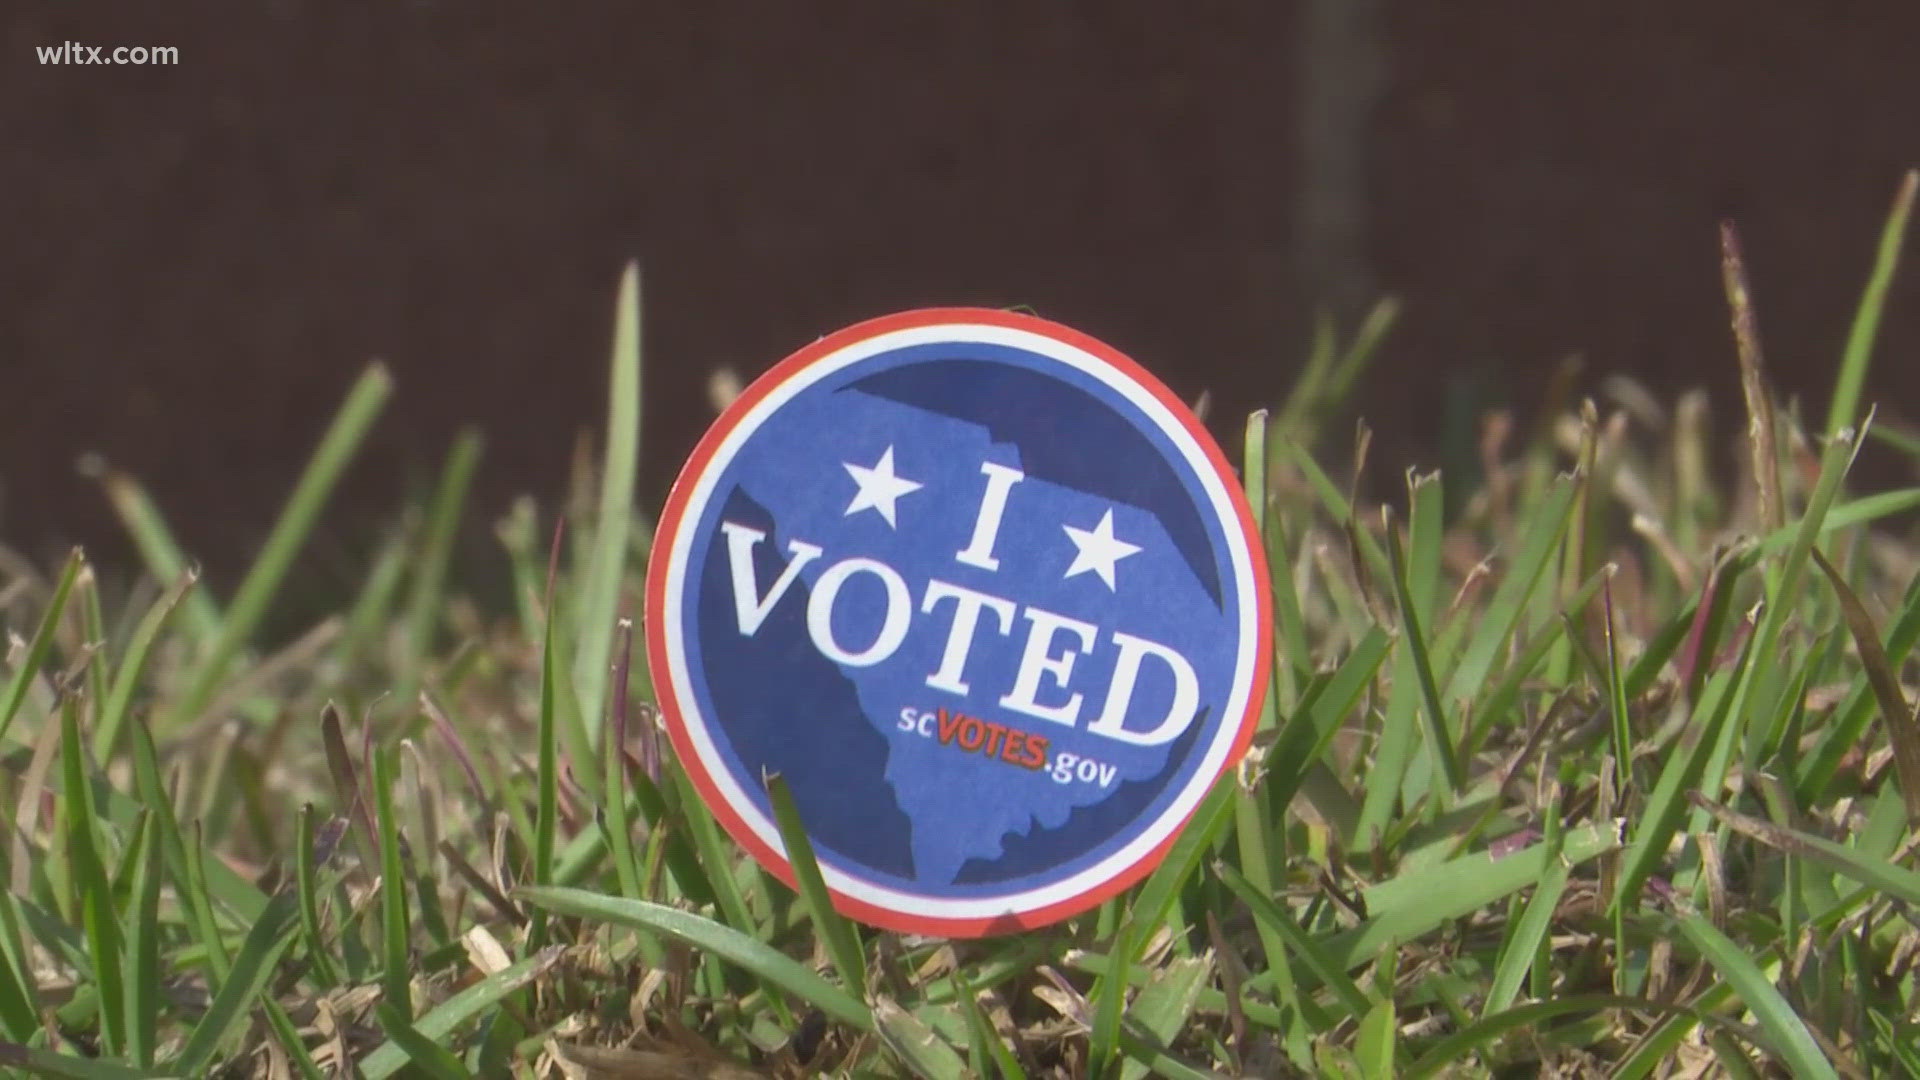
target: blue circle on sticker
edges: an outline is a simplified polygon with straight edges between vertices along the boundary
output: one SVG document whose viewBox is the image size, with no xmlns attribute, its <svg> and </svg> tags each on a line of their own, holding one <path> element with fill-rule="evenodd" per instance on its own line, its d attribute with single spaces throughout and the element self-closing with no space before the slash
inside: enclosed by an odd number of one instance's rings
<svg viewBox="0 0 1920 1080">
<path fill-rule="evenodd" d="M 1244 754 L 1267 683 L 1271 621 L 1263 551 L 1236 475 L 1199 422 L 1156 378 L 1109 346 L 1056 323 L 993 309 L 926 309 L 869 321 L 818 341 L 780 363 L 730 406 L 698 445 L 667 500 L 646 583 L 649 662 L 672 739 L 687 774 L 726 829 L 775 874 L 793 883 L 764 782 L 773 773 L 786 778 L 837 907 L 886 929 L 958 937 L 1027 930 L 1081 913 L 1140 879 L 1158 862 L 1216 780 Z"/>
</svg>

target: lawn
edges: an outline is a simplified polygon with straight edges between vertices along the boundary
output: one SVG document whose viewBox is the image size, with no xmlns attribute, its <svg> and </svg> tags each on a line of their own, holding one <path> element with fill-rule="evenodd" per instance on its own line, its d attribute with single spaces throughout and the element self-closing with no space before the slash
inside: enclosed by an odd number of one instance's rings
<svg viewBox="0 0 1920 1080">
<path fill-rule="evenodd" d="M 1349 440 L 1354 391 L 1395 310 L 1385 303 L 1351 333 L 1322 332 L 1281 404 L 1247 418 L 1236 457 L 1271 564 L 1276 663 L 1252 753 L 1216 787 L 1149 878 L 1091 913 L 1039 932 L 961 942 L 874 932 L 833 911 L 790 800 L 773 795 L 801 888 L 788 890 L 732 844 L 676 763 L 657 715 L 635 624 L 654 517 L 634 502 L 642 376 L 636 274 L 628 272 L 616 313 L 604 444 L 561 508 L 522 503 L 494 526 L 513 605 L 490 611 L 450 569 L 482 443 L 457 439 L 430 500 L 403 511 L 339 610 L 284 641 L 266 635 L 344 471 L 395 388 L 376 366 L 350 391 L 249 571 L 228 597 L 206 589 L 136 477 L 100 478 L 145 563 L 139 581 L 116 588 L 80 554 L 45 568 L 0 550 L 0 873 L 0 1066 L 41 1077 L 934 1077 L 1919 1076 L 1920 718 L 1911 702 L 1920 625 L 1920 488 L 1862 491 L 1848 473 L 1863 445 L 1920 462 L 1920 438 L 1875 422 L 1862 391 L 1916 184 L 1909 173 L 1894 204 L 1819 422 L 1772 394 L 1736 232 L 1722 231 L 1732 345 L 1747 394 L 1716 430 L 1700 397 L 1562 402 L 1527 423 L 1490 417 L 1471 477 L 1409 472 L 1403 495 L 1369 506 L 1350 480 L 1368 457 L 1364 423 Z"/>
</svg>

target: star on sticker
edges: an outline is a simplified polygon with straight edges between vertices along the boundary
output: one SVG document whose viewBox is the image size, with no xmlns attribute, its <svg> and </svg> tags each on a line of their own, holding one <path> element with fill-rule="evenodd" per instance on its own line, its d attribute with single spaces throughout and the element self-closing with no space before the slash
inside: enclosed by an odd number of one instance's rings
<svg viewBox="0 0 1920 1080">
<path fill-rule="evenodd" d="M 845 516 L 850 516 L 864 509 L 873 509 L 880 513 L 890 527 L 897 527 L 895 502 L 898 498 L 921 488 L 923 484 L 899 477 L 894 471 L 894 447 L 890 444 L 873 467 L 864 467 L 845 461 L 843 466 L 858 485 L 858 490 L 845 511 Z"/>
<path fill-rule="evenodd" d="M 1135 554 L 1142 550 L 1139 546 L 1118 540 L 1113 533 L 1113 511 L 1108 509 L 1096 527 L 1092 531 L 1062 526 L 1078 549 L 1075 559 L 1064 576 L 1069 578 L 1088 571 L 1096 572 L 1111 591 L 1116 588 L 1115 567 L 1118 560 Z"/>
</svg>

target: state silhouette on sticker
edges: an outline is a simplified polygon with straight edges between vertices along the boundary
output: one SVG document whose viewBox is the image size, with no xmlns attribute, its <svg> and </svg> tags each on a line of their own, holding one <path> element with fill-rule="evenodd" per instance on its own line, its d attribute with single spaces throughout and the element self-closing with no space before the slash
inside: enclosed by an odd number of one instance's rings
<svg viewBox="0 0 1920 1080">
<path fill-rule="evenodd" d="M 867 321 L 806 346 L 749 386 L 703 437 L 669 494 L 647 576 L 647 645 L 653 679 L 678 758 L 703 799 L 733 837 L 787 884 L 794 883 L 765 785 L 773 773 L 786 778 L 837 908 L 879 928 L 964 938 L 1032 929 L 1081 913 L 1144 877 L 1160 860 L 1216 781 L 1245 753 L 1268 680 L 1272 620 L 1263 550 L 1235 473 L 1195 416 L 1157 379 L 1108 345 L 1050 321 L 994 309 L 927 309 Z"/>
</svg>

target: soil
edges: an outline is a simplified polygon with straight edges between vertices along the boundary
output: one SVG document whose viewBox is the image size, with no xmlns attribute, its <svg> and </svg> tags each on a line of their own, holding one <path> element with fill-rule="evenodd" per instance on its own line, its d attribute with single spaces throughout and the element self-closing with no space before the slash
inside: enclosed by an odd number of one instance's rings
<svg viewBox="0 0 1920 1080">
<path fill-rule="evenodd" d="M 1310 294 L 1293 254 L 1299 157 L 1295 5 L 1247 0 L 1173 8 L 1153 2 L 736 4 L 667 6 L 396 4 L 346 10 L 295 0 L 185 6 L 16 0 L 0 14 L 0 135 L 7 149 L 0 243 L 0 536 L 37 554 L 77 541 L 108 562 L 128 554 L 105 499 L 74 463 L 90 452 L 146 481 L 190 548 L 217 568 L 243 566 L 352 379 L 375 356 L 392 366 L 397 392 L 309 560 L 344 573 L 374 523 L 425 484 L 462 424 L 487 433 L 479 497 L 488 516 L 525 491 L 554 506 L 577 434 L 601 418 L 612 296 L 623 262 L 642 261 L 645 301 L 647 502 L 655 505 L 707 420 L 706 378 L 720 364 L 751 377 L 814 336 L 885 311 L 932 304 L 1023 304 L 1113 342 L 1190 399 L 1209 391 L 1213 426 L 1230 447 L 1232 421 L 1288 389 L 1312 333 Z M 1910 44 L 1920 36 L 1920 6 L 1859 1 L 1561 4 L 1389 3 L 1382 12 L 1385 80 L 1365 140 L 1364 266 L 1405 308 L 1360 402 L 1379 433 L 1379 476 L 1453 462 L 1487 407 L 1535 408 L 1550 369 L 1576 353 L 1589 371 L 1643 379 L 1662 395 L 1706 385 L 1728 439 L 1740 423 L 1715 231 L 1724 216 L 1742 228 L 1774 377 L 1818 416 L 1891 193 L 1913 163 Z M 1870 394 L 1893 412 L 1919 413 L 1920 273 L 1908 273 L 1894 291 Z M 63 43 L 177 46 L 177 67 L 45 66 L 33 50 Z"/>
</svg>

